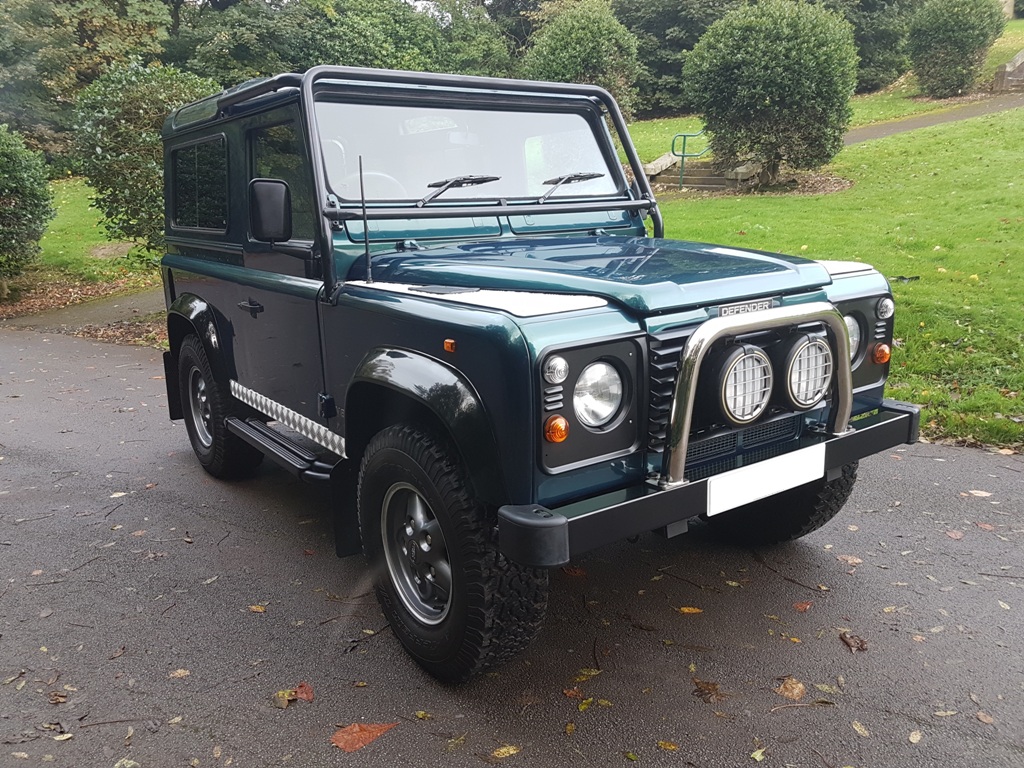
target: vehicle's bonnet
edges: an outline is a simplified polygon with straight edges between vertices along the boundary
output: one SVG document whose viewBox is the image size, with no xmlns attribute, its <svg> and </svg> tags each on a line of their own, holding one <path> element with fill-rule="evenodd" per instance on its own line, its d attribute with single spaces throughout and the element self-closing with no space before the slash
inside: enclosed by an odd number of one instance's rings
<svg viewBox="0 0 1024 768">
<path fill-rule="evenodd" d="M 551 292 L 598 295 L 642 313 L 811 290 L 831 283 L 827 269 L 815 262 L 796 257 L 689 242 L 643 238 L 589 237 L 581 238 L 532 238 L 490 243 L 470 243 L 374 257 L 374 280 L 419 285 L 453 285 L 485 289 Z M 361 278 L 362 265 L 357 263 L 350 278 Z"/>
</svg>

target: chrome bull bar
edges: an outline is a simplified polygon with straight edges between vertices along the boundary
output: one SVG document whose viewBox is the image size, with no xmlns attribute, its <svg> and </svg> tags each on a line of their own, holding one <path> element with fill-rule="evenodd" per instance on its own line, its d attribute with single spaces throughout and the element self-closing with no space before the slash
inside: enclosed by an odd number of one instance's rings
<svg viewBox="0 0 1024 768">
<path fill-rule="evenodd" d="M 845 433 L 849 424 L 853 402 L 851 366 L 848 329 L 841 313 L 829 302 L 814 302 L 794 306 L 774 308 L 749 314 L 712 318 L 698 327 L 687 342 L 681 354 L 677 379 L 671 407 L 659 487 L 669 489 L 685 484 L 686 458 L 700 368 L 711 346 L 720 339 L 751 332 L 812 323 L 824 323 L 835 357 L 833 378 L 830 385 L 831 405 L 826 429 L 829 434 L 838 435 Z"/>
</svg>

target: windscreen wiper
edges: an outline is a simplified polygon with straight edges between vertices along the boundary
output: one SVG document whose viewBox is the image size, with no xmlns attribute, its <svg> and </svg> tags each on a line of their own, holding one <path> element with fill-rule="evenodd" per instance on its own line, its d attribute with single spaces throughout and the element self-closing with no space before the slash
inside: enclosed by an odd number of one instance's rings
<svg viewBox="0 0 1024 768">
<path fill-rule="evenodd" d="M 543 185 L 553 185 L 552 188 L 545 192 L 537 201 L 537 203 L 543 203 L 557 191 L 563 184 L 571 184 L 596 179 L 605 176 L 605 173 L 595 172 L 579 172 L 562 175 L 542 182 Z"/>
<path fill-rule="evenodd" d="M 427 184 L 427 188 L 433 188 L 433 191 L 417 202 L 417 207 L 422 207 L 450 189 L 478 185 L 500 180 L 501 176 L 475 175 L 465 175 L 437 181 Z"/>
</svg>

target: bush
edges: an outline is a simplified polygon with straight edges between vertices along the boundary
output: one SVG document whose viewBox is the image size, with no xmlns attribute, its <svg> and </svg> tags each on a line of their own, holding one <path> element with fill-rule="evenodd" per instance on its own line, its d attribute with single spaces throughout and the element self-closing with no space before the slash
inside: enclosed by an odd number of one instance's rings
<svg viewBox="0 0 1024 768">
<path fill-rule="evenodd" d="M 54 214 L 54 210 L 44 162 L 41 155 L 26 148 L 23 138 L 18 133 L 10 131 L 6 125 L 0 125 L 0 300 L 8 296 L 7 280 L 21 273 L 25 266 L 32 261 L 40 250 L 38 244 Z"/>
<path fill-rule="evenodd" d="M 636 80 L 640 72 L 636 37 L 617 20 L 612 12 L 609 0 L 556 0 L 543 5 L 535 17 L 541 24 L 531 36 L 531 45 L 524 59 L 523 70 L 528 79 L 591 84 L 603 87 L 613 94 L 624 114 L 631 115 L 636 105 Z"/>
<path fill-rule="evenodd" d="M 850 25 L 838 15 L 822 7 L 783 0 L 765 0 L 759 4 L 734 10 L 712 25 L 687 58 L 684 70 L 688 97 L 703 115 L 716 165 L 729 168 L 749 161 L 762 162 L 762 181 L 774 183 L 782 161 L 798 168 L 814 168 L 829 162 L 841 149 L 851 113 L 849 102 L 856 81 L 857 59 Z"/>
<path fill-rule="evenodd" d="M 89 184 L 95 192 L 94 203 L 101 213 L 108 236 L 112 239 L 135 241 L 151 252 L 162 251 L 164 224 L 163 185 L 163 156 L 160 132 L 167 114 L 179 106 L 219 90 L 215 82 L 173 68 L 129 63 L 114 66 L 80 93 L 75 111 L 75 151 Z"/>
<path fill-rule="evenodd" d="M 922 90 L 931 97 L 945 98 L 968 92 L 979 74 L 989 49 L 1002 32 L 1005 22 L 1000 0 L 927 0 L 911 19 L 908 43 L 908 51 Z"/>
<path fill-rule="evenodd" d="M 906 51 L 906 44 L 910 18 L 919 0 L 827 0 L 825 5 L 842 14 L 853 26 L 855 43 L 859 58 L 856 92 L 871 92 L 889 85 L 910 69 L 910 61 Z"/>
</svg>

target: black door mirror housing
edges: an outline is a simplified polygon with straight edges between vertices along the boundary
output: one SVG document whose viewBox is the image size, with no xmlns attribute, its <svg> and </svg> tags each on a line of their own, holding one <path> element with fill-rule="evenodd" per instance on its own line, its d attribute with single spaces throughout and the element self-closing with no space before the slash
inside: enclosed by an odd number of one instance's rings
<svg viewBox="0 0 1024 768">
<path fill-rule="evenodd" d="M 287 183 L 281 180 L 256 178 L 249 182 L 249 223 L 252 236 L 255 240 L 271 243 L 289 241 L 292 235 L 292 211 L 290 189 Z"/>
</svg>

